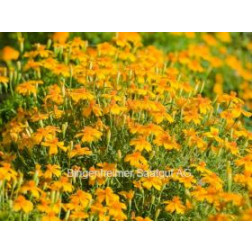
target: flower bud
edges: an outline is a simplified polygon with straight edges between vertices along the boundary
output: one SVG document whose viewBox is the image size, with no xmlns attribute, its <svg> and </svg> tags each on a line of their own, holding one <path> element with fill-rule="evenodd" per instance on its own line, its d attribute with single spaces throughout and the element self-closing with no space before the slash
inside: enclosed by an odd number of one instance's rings
<svg viewBox="0 0 252 252">
<path fill-rule="evenodd" d="M 68 126 L 68 122 L 65 122 L 62 126 L 62 130 L 63 138 L 65 138 L 66 131 Z"/>
<path fill-rule="evenodd" d="M 118 161 L 120 161 L 122 157 L 122 155 L 121 150 L 118 150 L 117 153 Z"/>
<path fill-rule="evenodd" d="M 111 138 L 111 133 L 110 129 L 108 129 L 106 139 L 107 137 L 107 147 L 109 145 Z"/>
</svg>

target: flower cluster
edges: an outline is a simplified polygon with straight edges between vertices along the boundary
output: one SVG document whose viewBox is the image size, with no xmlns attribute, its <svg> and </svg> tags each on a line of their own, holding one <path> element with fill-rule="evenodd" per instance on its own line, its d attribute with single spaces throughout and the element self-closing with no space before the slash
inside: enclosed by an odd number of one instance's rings
<svg viewBox="0 0 252 252">
<path fill-rule="evenodd" d="M 239 59 L 228 51 L 225 45 L 231 42 L 230 33 L 200 34 L 203 43 L 190 43 L 187 49 L 179 51 L 166 53 L 153 46 L 144 46 L 139 33 L 119 33 L 110 41 L 91 46 L 85 41 L 78 37 L 69 40 L 69 33 L 55 33 L 46 45 L 35 44 L 32 50 L 24 52 L 23 39 L 19 39 L 19 51 L 9 47 L 4 48 L 1 56 L 5 66 L 0 68 L 0 92 L 6 96 L 6 101 L 15 101 L 9 117 L 5 120 L 1 129 L 0 146 L 0 220 L 7 220 L 160 220 L 252 220 L 252 134 L 248 129 L 251 105 L 251 97 L 252 63 L 243 65 Z M 232 71 L 243 83 L 238 95 L 233 91 L 225 94 L 225 71 Z M 214 86 L 215 97 L 205 95 L 204 91 L 208 84 L 205 77 L 212 73 L 216 74 L 216 82 Z M 124 177 L 108 176 L 99 171 L 111 172 L 122 171 L 133 171 L 134 176 Z M 96 171 L 87 178 L 69 176 L 68 171 Z M 155 176 L 139 176 L 141 170 L 148 174 L 155 170 L 164 171 L 173 171 L 171 176 L 164 176 L 161 172 Z M 195 33 L 173 35 L 179 41 L 181 36 L 186 36 L 188 40 L 195 40 Z"/>
</svg>

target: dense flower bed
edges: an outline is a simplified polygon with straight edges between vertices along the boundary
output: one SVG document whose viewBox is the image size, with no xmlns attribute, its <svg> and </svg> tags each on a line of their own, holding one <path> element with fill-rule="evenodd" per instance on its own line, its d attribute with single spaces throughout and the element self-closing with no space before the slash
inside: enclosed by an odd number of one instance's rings
<svg viewBox="0 0 252 252">
<path fill-rule="evenodd" d="M 185 33 L 171 34 L 177 43 L 186 39 L 185 49 L 165 52 L 153 46 L 143 46 L 141 35 L 137 33 L 119 33 L 110 41 L 91 46 L 79 37 L 68 39 L 69 33 L 55 33 L 46 45 L 35 44 L 33 50 L 25 51 L 23 38 L 19 36 L 19 50 L 8 46 L 3 48 L 1 55 L 3 65 L 0 69 L 0 90 L 3 101 L 1 106 L 0 179 L 0 219 L 5 220 L 252 220 L 251 200 L 252 184 L 252 157 L 250 123 L 252 90 L 251 86 L 252 74 L 251 54 L 239 54 L 233 47 L 230 33 L 204 34 Z M 245 50 L 251 50 L 252 43 L 244 43 Z M 142 33 L 143 37 L 152 35 Z"/>
</svg>

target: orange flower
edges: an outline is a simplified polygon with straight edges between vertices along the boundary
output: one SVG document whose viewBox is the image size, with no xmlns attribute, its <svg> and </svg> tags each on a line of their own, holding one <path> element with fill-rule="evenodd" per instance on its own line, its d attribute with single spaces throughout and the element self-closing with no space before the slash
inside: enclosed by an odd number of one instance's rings
<svg viewBox="0 0 252 252">
<path fill-rule="evenodd" d="M 105 189 L 98 188 L 96 191 L 97 198 L 98 202 L 102 203 L 103 202 L 105 201 L 106 205 L 110 205 L 113 202 L 118 200 L 119 198 L 119 196 L 113 193 L 113 191 L 110 187 L 106 187 Z"/>
<path fill-rule="evenodd" d="M 82 137 L 81 140 L 82 142 L 86 142 L 90 143 L 94 141 L 98 141 L 101 138 L 102 134 L 101 132 L 91 127 L 87 126 L 82 130 L 81 129 L 81 133 L 76 134 L 75 137 Z"/>
<path fill-rule="evenodd" d="M 121 47 L 131 47 L 131 44 L 128 42 L 130 42 L 136 47 L 142 46 L 141 45 L 141 36 L 136 32 L 120 32 L 116 34 L 116 36 L 115 40 L 117 45 Z"/>
<path fill-rule="evenodd" d="M 139 137 L 139 138 L 131 140 L 130 143 L 131 147 L 132 145 L 135 146 L 135 150 L 138 151 L 143 151 L 145 149 L 146 151 L 150 151 L 152 150 L 152 146 L 151 145 L 145 138 L 146 137 Z"/>
<path fill-rule="evenodd" d="M 116 200 L 117 201 L 114 201 L 110 204 L 108 208 L 109 212 L 109 215 L 112 216 L 115 221 L 120 221 L 127 220 L 127 216 L 124 214 L 122 210 L 125 210 L 127 208 L 125 204 L 120 202 Z"/>
<path fill-rule="evenodd" d="M 68 155 L 69 157 L 70 158 L 74 158 L 72 157 L 78 156 L 91 155 L 92 153 L 92 151 L 87 147 L 82 147 L 80 146 L 82 145 L 78 144 L 76 145 L 75 145 L 74 149 L 69 151 Z"/>
<path fill-rule="evenodd" d="M 197 146 L 200 150 L 204 151 L 206 149 L 207 145 L 208 144 L 204 141 L 198 136 L 197 135 L 196 131 L 193 129 L 189 129 L 187 130 L 183 130 L 183 132 L 188 138 L 188 145 L 191 146 Z"/>
<path fill-rule="evenodd" d="M 205 98 L 200 95 L 198 95 L 197 98 L 194 99 L 194 103 L 195 101 L 197 108 L 198 106 L 201 114 L 206 114 L 206 113 L 211 111 L 213 109 L 211 103 L 210 99 L 209 98 Z"/>
<path fill-rule="evenodd" d="M 56 32 L 52 35 L 54 36 L 52 37 L 54 42 L 58 42 L 60 44 L 64 44 L 67 40 L 69 36 L 69 32 Z"/>
<path fill-rule="evenodd" d="M 196 181 L 194 177 L 193 179 L 193 176 L 189 176 L 183 177 L 179 176 L 178 179 L 179 182 L 183 184 L 185 188 L 191 188 L 195 185 Z"/>
<path fill-rule="evenodd" d="M 74 206 L 76 206 L 76 203 L 82 207 L 82 208 L 86 208 L 90 203 L 92 199 L 92 195 L 89 193 L 85 192 L 81 190 L 78 190 L 77 192 L 70 197 L 70 203 L 68 204 L 70 207 L 70 209 L 74 209 Z"/>
<path fill-rule="evenodd" d="M 0 168 L 0 181 L 6 180 L 8 181 L 12 180 L 16 180 L 17 176 L 18 175 L 16 171 L 11 168 L 11 164 L 2 162 Z"/>
<path fill-rule="evenodd" d="M 176 212 L 178 214 L 184 214 L 186 209 L 186 208 L 182 203 L 179 197 L 177 196 L 176 196 L 170 201 L 166 201 L 163 203 L 167 204 L 165 208 L 166 211 L 172 213 Z"/>
<path fill-rule="evenodd" d="M 157 135 L 154 141 L 154 143 L 158 146 L 164 146 L 165 149 L 170 150 L 174 149 L 178 150 L 179 148 L 179 143 L 178 145 L 174 138 L 169 135 L 169 133 L 165 132 L 163 134 Z"/>
<path fill-rule="evenodd" d="M 60 166 L 58 165 L 53 165 L 49 164 L 45 167 L 47 168 L 44 174 L 44 178 L 48 178 L 51 179 L 54 174 L 55 176 L 58 177 L 62 174 L 61 173 Z"/>
<path fill-rule="evenodd" d="M 17 60 L 19 56 L 19 52 L 11 47 L 9 46 L 5 46 L 7 47 L 4 47 L 1 53 L 1 58 L 5 61 Z"/>
<path fill-rule="evenodd" d="M 235 155 L 239 154 L 239 150 L 236 142 L 232 141 L 234 142 L 230 142 L 226 141 L 225 143 L 225 147 L 234 155 Z"/>
<path fill-rule="evenodd" d="M 98 214 L 100 222 L 101 221 L 107 221 L 109 220 L 109 216 L 106 215 L 107 209 L 107 207 L 104 207 L 100 202 L 96 202 L 92 204 L 91 209 L 91 213 L 94 214 Z"/>
<path fill-rule="evenodd" d="M 217 41 L 214 37 L 213 35 L 208 34 L 204 34 L 203 33 L 202 38 L 209 46 L 216 46 L 217 45 Z"/>
<path fill-rule="evenodd" d="M 65 152 L 67 149 L 68 148 L 64 146 L 64 142 L 60 142 L 59 143 L 58 138 L 53 138 L 55 139 L 47 140 L 41 144 L 44 146 L 49 147 L 49 155 L 54 155 L 58 153 L 58 148 L 59 148 Z"/>
<path fill-rule="evenodd" d="M 124 191 L 119 192 L 119 194 L 123 196 L 125 199 L 129 200 L 129 201 L 133 199 L 135 192 L 132 190 L 128 191 L 130 192 Z"/>
<path fill-rule="evenodd" d="M 43 216 L 41 220 L 44 221 L 60 221 L 60 220 L 56 215 L 54 211 L 51 211 L 49 212 L 45 215 Z"/>
<path fill-rule="evenodd" d="M 244 166 L 245 170 L 245 171 L 252 172 L 252 154 L 249 154 L 235 161 L 237 166 Z"/>
<path fill-rule="evenodd" d="M 202 175 L 203 177 L 201 181 L 204 183 L 211 185 L 216 190 L 222 190 L 223 183 L 224 183 L 219 177 L 217 174 L 212 172 L 213 173 L 204 174 Z"/>
<path fill-rule="evenodd" d="M 202 118 L 198 112 L 198 110 L 194 108 L 190 109 L 189 108 L 183 112 L 183 117 L 185 121 L 185 122 L 190 123 L 188 122 L 193 122 L 197 125 L 198 123 L 199 125 L 201 121 L 201 117 Z"/>
<path fill-rule="evenodd" d="M 50 100 L 59 105 L 63 103 L 64 100 L 62 95 L 62 91 L 60 87 L 56 84 L 49 86 L 49 93 L 45 98 L 45 103 L 47 103 L 47 100 Z"/>
<path fill-rule="evenodd" d="M 105 114 L 110 113 L 113 115 L 119 115 L 123 112 L 127 110 L 126 107 L 124 107 L 117 105 L 115 100 L 112 100 L 110 104 L 108 106 L 104 108 L 104 112 Z"/>
<path fill-rule="evenodd" d="M 149 190 L 153 187 L 157 190 L 160 191 L 162 186 L 162 182 L 160 178 L 158 177 L 150 177 L 152 176 L 148 177 L 141 178 L 141 180 L 143 187 L 144 187 Z"/>
<path fill-rule="evenodd" d="M 26 181 L 25 186 L 24 184 L 21 188 L 21 192 L 25 194 L 27 193 L 27 191 L 31 192 L 31 195 L 35 197 L 35 198 L 39 198 L 39 195 L 42 190 L 36 186 L 36 185 L 35 181 L 31 180 L 27 182 Z"/>
<path fill-rule="evenodd" d="M 218 39 L 225 43 L 227 43 L 231 42 L 231 37 L 229 32 L 217 32 L 216 35 Z"/>
<path fill-rule="evenodd" d="M 203 134 L 209 138 L 214 139 L 218 142 L 222 142 L 223 141 L 219 136 L 219 130 L 217 128 L 211 127 L 210 130 L 210 132 L 207 132 Z"/>
<path fill-rule="evenodd" d="M 218 213 L 220 214 L 217 214 L 209 216 L 208 220 L 211 221 L 232 221 L 234 218 L 234 216 L 226 214 Z"/>
<path fill-rule="evenodd" d="M 59 181 L 56 181 L 52 184 L 51 189 L 57 191 L 61 190 L 63 192 L 72 192 L 73 188 L 73 185 L 69 182 L 67 177 L 61 177 Z"/>
<path fill-rule="evenodd" d="M 84 117 L 88 118 L 91 114 L 93 111 L 93 114 L 97 117 L 101 116 L 102 114 L 102 112 L 100 106 L 93 101 L 90 101 L 90 103 L 89 107 L 83 109 L 82 113 Z"/>
<path fill-rule="evenodd" d="M 72 220 L 83 220 L 88 218 L 89 216 L 88 214 L 82 211 L 78 211 L 74 210 L 76 211 L 72 212 L 69 218 Z"/>
<path fill-rule="evenodd" d="M 81 100 L 88 100 L 90 101 L 94 99 L 94 96 L 88 91 L 84 88 L 78 88 L 80 89 L 76 89 L 68 90 L 69 97 L 70 96 L 73 100 L 73 101 L 77 103 Z"/>
<path fill-rule="evenodd" d="M 195 60 L 190 60 L 188 64 L 188 68 L 193 71 L 196 72 L 203 72 L 204 70 L 204 69 L 201 65 L 199 61 Z"/>
<path fill-rule="evenodd" d="M 60 130 L 53 126 L 48 126 L 44 128 L 40 128 L 38 129 L 37 130 L 33 135 L 33 140 L 34 140 L 36 144 L 40 144 L 44 139 L 51 139 L 55 137 L 56 133 L 56 132 L 60 132 Z"/>
<path fill-rule="evenodd" d="M 33 207 L 33 203 L 25 199 L 25 197 L 21 195 L 20 194 L 14 202 L 13 209 L 15 211 L 19 211 L 21 210 L 25 212 L 26 213 L 28 213 L 32 211 Z"/>
<path fill-rule="evenodd" d="M 252 208 L 248 208 L 250 209 L 246 209 L 242 214 L 241 220 L 244 221 L 252 221 Z"/>
<path fill-rule="evenodd" d="M 136 219 L 134 220 L 139 221 L 152 221 L 151 218 L 147 217 L 143 218 L 145 217 L 138 216 L 134 218 Z"/>
<path fill-rule="evenodd" d="M 37 89 L 36 85 L 38 84 L 42 84 L 44 82 L 42 81 L 34 81 L 30 80 L 30 81 L 25 82 L 18 85 L 16 89 L 17 92 L 22 95 L 28 95 L 33 94 L 35 97 L 37 93 Z"/>
<path fill-rule="evenodd" d="M 233 105 L 231 111 L 231 112 L 233 116 L 233 118 L 237 118 L 241 116 L 242 115 L 244 115 L 246 117 L 251 117 L 252 115 L 252 113 L 246 111 L 242 109 L 242 104 L 235 104 L 237 105 Z"/>
<path fill-rule="evenodd" d="M 133 166 L 137 168 L 139 168 L 143 165 L 147 165 L 147 160 L 142 156 L 140 152 L 134 152 L 134 153 L 126 155 L 125 159 L 124 160 L 125 162 L 129 162 L 131 166 Z"/>
<path fill-rule="evenodd" d="M 9 83 L 9 78 L 4 76 L 0 76 L 0 83 L 4 83 L 2 84 L 7 85 L 8 81 Z"/>
<path fill-rule="evenodd" d="M 94 185 L 96 182 L 98 185 L 102 185 L 105 184 L 106 180 L 106 176 L 101 172 L 104 170 L 100 169 L 96 169 L 95 167 L 90 167 L 89 172 L 91 172 L 91 173 L 89 177 L 89 185 Z"/>
</svg>

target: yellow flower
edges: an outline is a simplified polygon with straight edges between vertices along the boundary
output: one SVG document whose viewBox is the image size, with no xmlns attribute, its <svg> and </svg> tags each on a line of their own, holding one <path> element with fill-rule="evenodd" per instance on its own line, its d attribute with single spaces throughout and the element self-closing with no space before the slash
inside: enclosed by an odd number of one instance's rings
<svg viewBox="0 0 252 252">
<path fill-rule="evenodd" d="M 77 89 L 73 89 L 68 91 L 68 95 L 73 99 L 73 101 L 77 103 L 82 100 L 86 100 L 90 101 L 94 99 L 94 96 L 88 91 L 84 88 L 81 88 Z"/>
<path fill-rule="evenodd" d="M 72 212 L 70 216 L 70 219 L 73 220 L 83 220 L 88 218 L 89 216 L 88 214 L 82 211 L 76 211 L 76 210 Z"/>
<path fill-rule="evenodd" d="M 118 32 L 115 39 L 117 45 L 121 47 L 131 47 L 130 43 L 129 42 L 133 43 L 134 46 L 137 47 L 141 46 L 141 36 L 136 32 Z"/>
<path fill-rule="evenodd" d="M 102 138 L 102 133 L 99 131 L 91 127 L 87 126 L 82 130 L 81 129 L 81 133 L 76 134 L 75 137 L 82 137 L 81 140 L 82 142 L 86 142 L 91 143 L 91 142 L 100 140 L 101 136 Z"/>
<path fill-rule="evenodd" d="M 230 142 L 226 141 L 225 143 L 225 147 L 234 155 L 238 155 L 239 154 L 239 150 L 236 142 L 232 141 L 234 142 Z"/>
<path fill-rule="evenodd" d="M 135 146 L 135 150 L 138 151 L 143 151 L 144 149 L 149 152 L 150 151 L 152 150 L 152 146 L 151 145 L 145 138 L 146 137 L 139 137 L 139 138 L 131 140 L 130 143 L 131 146 Z"/>
<path fill-rule="evenodd" d="M 154 139 L 154 143 L 158 146 L 164 146 L 165 149 L 168 150 L 176 149 L 177 150 L 180 148 L 179 143 L 178 145 L 174 138 L 169 135 L 169 133 L 165 132 L 161 134 L 156 136 L 155 141 Z"/>
<path fill-rule="evenodd" d="M 204 69 L 201 65 L 199 61 L 195 60 L 190 60 L 188 64 L 188 68 L 194 72 L 200 72 L 200 73 L 204 71 Z"/>
<path fill-rule="evenodd" d="M 89 107 L 84 108 L 82 112 L 82 113 L 84 116 L 84 117 L 88 118 L 91 114 L 92 113 L 97 117 L 102 116 L 102 111 L 99 105 L 94 102 L 95 101 L 90 101 L 90 103 Z"/>
<path fill-rule="evenodd" d="M 46 166 L 46 170 L 44 174 L 44 178 L 49 179 L 51 179 L 54 174 L 55 176 L 58 177 L 62 174 L 61 173 L 60 166 L 58 165 L 53 165 L 49 164 Z"/>
<path fill-rule="evenodd" d="M 69 182 L 67 177 L 61 177 L 59 181 L 56 181 L 52 184 L 51 189 L 57 191 L 61 190 L 63 192 L 72 192 L 73 188 L 73 185 Z"/>
<path fill-rule="evenodd" d="M 187 130 L 183 130 L 183 132 L 188 138 L 188 145 L 191 146 L 196 146 L 202 151 L 204 151 L 206 149 L 207 145 L 208 144 L 199 137 L 194 129 L 189 129 Z"/>
<path fill-rule="evenodd" d="M 25 199 L 25 197 L 21 195 L 20 194 L 14 202 L 13 207 L 14 212 L 15 211 L 21 211 L 21 210 L 25 212 L 26 213 L 28 213 L 32 211 L 33 207 L 33 203 Z"/>
<path fill-rule="evenodd" d="M 139 168 L 143 165 L 147 165 L 147 160 L 142 156 L 140 152 L 134 152 L 134 153 L 126 155 L 125 159 L 124 160 L 125 162 L 129 162 L 131 166 L 133 166 L 137 168 Z"/>
<path fill-rule="evenodd" d="M 218 214 L 213 215 L 209 216 L 208 220 L 211 221 L 232 221 L 234 218 L 234 216 L 227 214 L 218 213 Z"/>
<path fill-rule="evenodd" d="M 224 183 L 221 179 L 217 174 L 212 172 L 213 173 L 203 174 L 202 175 L 203 177 L 201 181 L 204 183 L 211 185 L 216 190 L 222 190 L 223 183 Z"/>
<path fill-rule="evenodd" d="M 250 209 L 245 210 L 242 214 L 241 220 L 244 221 L 251 221 L 252 219 L 252 208 L 248 208 Z"/>
<path fill-rule="evenodd" d="M 235 104 L 237 105 L 233 105 L 231 111 L 231 112 L 233 116 L 233 118 L 237 118 L 241 116 L 242 115 L 244 115 L 246 117 L 251 117 L 252 115 L 252 113 L 246 111 L 242 109 L 242 104 Z"/>
<path fill-rule="evenodd" d="M 108 209 L 109 211 L 109 215 L 113 217 L 113 220 L 118 221 L 120 221 L 127 220 L 127 216 L 123 213 L 123 209 L 124 210 L 127 208 L 125 204 L 118 201 L 114 201 L 109 205 Z"/>
<path fill-rule="evenodd" d="M 211 102 L 209 98 L 205 98 L 200 95 L 198 95 L 197 98 L 194 99 L 194 103 L 195 101 L 197 108 L 198 106 L 201 114 L 206 114 L 206 113 L 211 111 L 213 108 L 211 104 Z"/>
<path fill-rule="evenodd" d="M 105 114 L 110 113 L 113 115 L 120 115 L 121 113 L 126 111 L 127 110 L 126 107 L 124 107 L 117 105 L 115 100 L 112 100 L 110 104 L 106 107 L 104 108 L 104 112 Z"/>
<path fill-rule="evenodd" d="M 139 216 L 135 217 L 135 220 L 138 221 L 152 221 L 152 219 L 148 217 L 144 217 L 146 218 Z"/>
<path fill-rule="evenodd" d="M 17 179 L 17 175 L 18 175 L 16 171 L 11 168 L 11 164 L 9 163 L 2 162 L 1 166 L 0 167 L 0 181 L 6 180 L 7 181 L 15 180 Z"/>
<path fill-rule="evenodd" d="M 6 85 L 7 85 L 8 81 L 9 83 L 9 78 L 4 76 L 0 76 L 0 83 L 2 83 Z"/>
<path fill-rule="evenodd" d="M 181 177 L 178 177 L 178 181 L 183 184 L 185 188 L 191 188 L 195 185 L 196 181 L 194 177 L 193 176 L 189 176 L 183 177 L 179 176 Z"/>
<path fill-rule="evenodd" d="M 26 194 L 28 190 L 31 194 L 33 196 L 36 198 L 39 198 L 39 195 L 42 190 L 36 186 L 36 185 L 35 181 L 31 180 L 27 182 L 26 181 L 25 185 L 22 186 L 20 191 L 25 194 Z"/>
<path fill-rule="evenodd" d="M 188 122 L 193 122 L 197 125 L 198 124 L 200 124 L 202 118 L 198 112 L 197 109 L 193 108 L 191 109 L 190 108 L 186 109 L 183 113 L 183 117 L 185 121 L 185 122 L 190 123 Z"/>
<path fill-rule="evenodd" d="M 19 56 L 19 52 L 11 47 L 9 46 L 5 46 L 7 47 L 4 47 L 1 53 L 1 56 L 2 60 L 6 61 L 17 60 Z"/>
<path fill-rule="evenodd" d="M 244 166 L 246 172 L 247 171 L 252 172 L 252 154 L 249 154 L 235 161 L 237 166 Z"/>
<path fill-rule="evenodd" d="M 60 221 L 60 220 L 56 215 L 54 211 L 50 211 L 52 212 L 48 212 L 47 214 L 43 216 L 41 220 L 44 221 Z"/>
<path fill-rule="evenodd" d="M 214 139 L 218 142 L 222 142 L 223 141 L 219 136 L 219 130 L 217 128 L 211 127 L 210 128 L 210 132 L 208 132 L 204 133 L 205 136 L 209 138 Z"/>
<path fill-rule="evenodd" d="M 92 199 L 92 195 L 89 193 L 85 192 L 81 190 L 78 190 L 75 194 L 71 195 L 70 199 L 70 203 L 67 205 L 70 205 L 70 209 L 74 209 L 73 205 L 74 206 L 76 206 L 76 204 L 81 206 L 82 208 L 86 208 L 90 203 Z"/>
<path fill-rule="evenodd" d="M 182 203 L 179 197 L 178 196 L 174 196 L 176 197 L 173 197 L 173 199 L 169 201 L 165 201 L 164 203 L 166 204 L 165 210 L 168 212 L 172 213 L 176 212 L 178 214 L 184 214 L 186 209 L 186 208 Z"/>
<path fill-rule="evenodd" d="M 106 187 L 104 190 L 100 188 L 97 189 L 96 192 L 98 202 L 102 203 L 103 202 L 105 201 L 106 205 L 110 205 L 113 202 L 118 200 L 119 198 L 119 196 L 113 193 L 113 191 L 110 187 Z"/>
<path fill-rule="evenodd" d="M 148 176 L 150 177 L 145 177 L 141 178 L 141 180 L 143 187 L 144 187 L 149 190 L 153 187 L 157 190 L 160 191 L 162 186 L 162 182 L 160 178 L 158 177 L 154 177 Z"/>
<path fill-rule="evenodd" d="M 46 95 L 45 99 L 45 103 L 47 103 L 47 100 L 50 100 L 59 105 L 63 103 L 64 100 L 62 95 L 62 91 L 60 87 L 56 84 L 53 85 L 49 87 L 49 91 L 48 95 Z"/>
<path fill-rule="evenodd" d="M 135 192 L 132 190 L 128 191 L 129 192 L 126 191 L 122 191 L 118 193 L 121 195 L 126 199 L 130 201 L 133 199 Z"/>
<path fill-rule="evenodd" d="M 202 38 L 209 46 L 216 46 L 217 45 L 217 41 L 214 37 L 213 35 L 208 34 L 204 34 L 203 33 Z"/>
<path fill-rule="evenodd" d="M 58 148 L 59 148 L 65 152 L 67 149 L 68 148 L 64 146 L 64 142 L 60 142 L 59 143 L 58 138 L 53 138 L 55 139 L 47 140 L 41 144 L 44 146 L 49 147 L 49 155 L 56 155 L 58 152 Z"/>
<path fill-rule="evenodd" d="M 195 167 L 196 170 L 201 173 L 206 174 L 211 174 L 212 172 L 212 171 L 206 168 L 206 163 L 202 161 L 203 162 L 201 162 L 198 164 L 192 164 L 191 167 Z"/>
<path fill-rule="evenodd" d="M 230 43 L 231 41 L 231 37 L 229 32 L 217 32 L 216 35 L 218 39 L 225 43 Z"/>
<path fill-rule="evenodd" d="M 219 195 L 221 201 L 226 203 L 231 202 L 234 204 L 232 205 L 238 206 L 242 206 L 243 202 L 243 198 L 242 195 L 235 193 L 221 192 Z"/>
<path fill-rule="evenodd" d="M 110 217 L 107 214 L 106 216 L 107 208 L 108 207 L 104 207 L 100 202 L 96 202 L 94 203 L 93 203 L 91 207 L 91 211 L 92 215 L 94 215 L 98 214 L 100 222 L 101 221 L 108 221 Z"/>
<path fill-rule="evenodd" d="M 90 176 L 89 177 L 89 185 L 95 185 L 96 182 L 98 185 L 102 185 L 105 184 L 106 180 L 106 176 L 101 172 L 104 170 L 100 169 L 96 169 L 95 167 L 90 167 L 89 172 L 91 172 Z M 94 174 L 91 173 L 94 172 Z"/>
<path fill-rule="evenodd" d="M 78 156 L 91 155 L 92 153 L 92 151 L 87 147 L 82 147 L 80 146 L 82 145 L 78 144 L 76 145 L 75 145 L 74 149 L 69 151 L 68 155 L 69 157 L 70 158 L 74 158 L 72 157 Z"/>
<path fill-rule="evenodd" d="M 60 44 L 64 44 L 67 40 L 69 36 L 69 32 L 55 32 L 52 37 L 54 42 L 58 42 Z"/>
<path fill-rule="evenodd" d="M 33 94 L 35 97 L 37 93 L 37 89 L 36 85 L 38 84 L 42 84 L 44 82 L 42 81 L 30 81 L 32 80 L 25 82 L 18 85 L 16 89 L 17 93 L 24 95 L 29 95 Z"/>
</svg>

